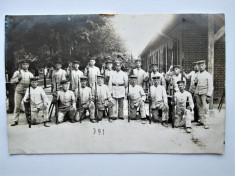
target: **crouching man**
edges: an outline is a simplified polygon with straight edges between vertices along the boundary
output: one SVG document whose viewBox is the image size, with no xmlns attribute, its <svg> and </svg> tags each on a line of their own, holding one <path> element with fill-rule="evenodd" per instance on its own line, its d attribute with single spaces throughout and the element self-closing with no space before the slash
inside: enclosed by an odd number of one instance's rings
<svg viewBox="0 0 235 176">
<path fill-rule="evenodd" d="M 25 95 L 23 99 L 25 106 L 27 116 L 29 111 L 29 106 L 30 104 L 31 116 L 31 120 L 33 125 L 35 125 L 40 122 L 40 116 L 43 117 L 44 126 L 47 127 L 51 127 L 47 124 L 48 120 L 48 99 L 42 87 L 38 87 L 38 78 L 30 78 L 31 84 L 30 91 L 27 87 Z"/>
<path fill-rule="evenodd" d="M 162 123 L 163 126 L 168 127 L 168 123 L 167 125 L 168 119 L 168 113 L 169 109 L 168 104 L 167 95 L 165 87 L 159 84 L 161 79 L 160 76 L 154 76 L 152 77 L 153 81 L 153 86 L 150 87 L 150 93 L 151 91 L 150 98 L 152 103 L 151 104 L 152 113 L 153 117 L 153 122 L 158 122 Z"/>
<path fill-rule="evenodd" d="M 179 88 L 179 92 L 176 92 L 174 96 L 174 100 L 175 106 L 174 111 L 175 109 L 174 116 L 174 127 L 186 127 L 186 129 L 187 133 L 191 133 L 192 129 L 191 126 L 191 122 L 193 119 L 193 111 L 194 105 L 193 101 L 192 96 L 188 91 L 185 91 L 185 82 L 183 81 L 178 81 L 177 83 Z M 188 103 L 188 107 L 187 105 Z"/>
<path fill-rule="evenodd" d="M 102 75 L 98 75 L 97 78 L 97 84 L 96 88 L 94 85 L 93 90 L 93 95 L 95 96 L 97 103 L 97 119 L 98 121 L 102 120 L 103 117 L 108 115 L 106 110 L 109 109 L 109 113 L 110 112 L 113 105 L 114 105 L 114 101 L 112 97 L 108 86 L 104 84 L 104 76 Z"/>
<path fill-rule="evenodd" d="M 70 90 L 67 89 L 69 89 L 69 85 L 70 83 L 66 80 L 62 80 L 60 83 L 62 87 L 62 89 L 57 93 L 58 113 L 58 123 L 62 123 L 65 119 L 65 118 L 69 119 L 71 123 L 73 123 L 75 122 L 74 119 L 76 111 L 76 104 L 74 92 Z"/>
<path fill-rule="evenodd" d="M 127 96 L 128 94 L 128 98 L 130 101 L 130 106 L 129 104 L 130 110 L 130 119 L 132 120 L 136 120 L 137 112 L 137 108 L 139 108 L 142 121 L 142 123 L 146 123 L 146 117 L 145 106 L 144 101 L 146 97 L 143 88 L 139 85 L 137 85 L 137 76 L 135 75 L 131 75 L 130 77 L 130 81 L 129 90 Z"/>
<path fill-rule="evenodd" d="M 78 87 L 75 91 L 75 96 L 78 103 L 79 101 L 78 105 L 77 114 L 76 112 L 75 120 L 76 122 L 80 121 L 81 123 L 81 120 L 85 119 L 86 116 L 86 112 L 89 111 L 90 117 L 91 122 L 94 123 L 96 122 L 95 117 L 95 108 L 93 100 L 92 91 L 90 87 L 87 87 L 87 82 L 88 78 L 86 76 L 82 76 L 80 77 L 81 87 Z"/>
</svg>

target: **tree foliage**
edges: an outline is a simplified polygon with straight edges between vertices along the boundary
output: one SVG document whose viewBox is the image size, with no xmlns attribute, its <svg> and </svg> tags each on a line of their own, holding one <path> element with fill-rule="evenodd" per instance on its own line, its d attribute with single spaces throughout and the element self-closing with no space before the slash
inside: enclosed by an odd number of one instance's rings
<svg viewBox="0 0 235 176">
<path fill-rule="evenodd" d="M 35 67 L 39 68 L 49 63 L 54 63 L 55 59 L 60 59 L 64 64 L 69 61 L 80 60 L 82 70 L 87 64 L 89 57 L 95 56 L 99 57 L 98 65 L 102 63 L 105 55 L 111 55 L 114 53 L 122 53 L 126 51 L 122 41 L 115 31 L 108 18 L 97 15 L 64 15 L 62 16 L 6 16 L 6 68 L 9 73 L 15 69 L 19 60 L 27 58 L 31 61 L 31 68 Z"/>
</svg>

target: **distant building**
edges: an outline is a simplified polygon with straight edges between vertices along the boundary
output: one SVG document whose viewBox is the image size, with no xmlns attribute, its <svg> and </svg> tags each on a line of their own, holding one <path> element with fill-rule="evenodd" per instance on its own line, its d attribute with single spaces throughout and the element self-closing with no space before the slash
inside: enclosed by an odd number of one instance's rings
<svg viewBox="0 0 235 176">
<path fill-rule="evenodd" d="M 185 15 L 175 15 L 171 23 L 163 29 L 162 33 L 160 33 L 153 37 L 146 47 L 145 47 L 140 55 L 143 65 L 143 69 L 147 70 L 150 63 L 157 63 L 159 67 L 163 72 L 167 72 L 170 66 L 176 64 L 181 65 L 184 69 L 186 73 L 190 72 L 192 69 L 192 63 L 199 60 L 207 60 L 207 70 L 213 75 L 214 81 L 214 99 L 216 100 L 220 99 L 225 88 L 225 27 L 224 14 L 214 15 L 185 14 L 184 14 Z"/>
</svg>

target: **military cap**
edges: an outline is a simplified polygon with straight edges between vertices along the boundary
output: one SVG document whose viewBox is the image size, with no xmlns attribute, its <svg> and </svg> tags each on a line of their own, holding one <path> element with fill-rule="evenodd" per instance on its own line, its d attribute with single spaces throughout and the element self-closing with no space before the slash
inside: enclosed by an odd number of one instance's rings
<svg viewBox="0 0 235 176">
<path fill-rule="evenodd" d="M 181 81 L 177 81 L 177 84 L 183 83 L 184 85 L 185 81 L 183 80 L 179 80 Z"/>
<path fill-rule="evenodd" d="M 93 57 L 89 58 L 89 61 L 94 60 L 96 60 L 96 57 Z"/>
<path fill-rule="evenodd" d="M 121 65 L 121 61 L 120 60 L 116 60 L 114 64 L 116 65 L 119 64 Z"/>
<path fill-rule="evenodd" d="M 19 64 L 28 63 L 29 63 L 29 60 L 27 59 L 22 59 L 24 60 L 20 60 L 19 63 Z"/>
<path fill-rule="evenodd" d="M 30 78 L 31 83 L 33 81 L 38 81 L 38 78 L 34 77 L 32 78 Z"/>
<path fill-rule="evenodd" d="M 194 65 L 198 64 L 198 62 L 193 62 L 193 66 Z"/>
<path fill-rule="evenodd" d="M 179 65 L 175 65 L 174 64 L 173 69 L 177 68 L 181 69 L 181 66 Z"/>
<path fill-rule="evenodd" d="M 130 78 L 137 78 L 137 76 L 135 75 L 131 75 Z"/>
<path fill-rule="evenodd" d="M 135 63 L 137 62 L 141 62 L 141 59 L 137 59 L 136 58 Z"/>
<path fill-rule="evenodd" d="M 153 76 L 152 79 L 160 79 L 160 76 Z"/>
<path fill-rule="evenodd" d="M 196 63 L 201 64 L 206 63 L 206 61 L 205 60 L 201 60 Z"/>
<path fill-rule="evenodd" d="M 112 63 L 112 60 L 108 59 L 108 61 L 107 59 L 105 63 Z"/>
<path fill-rule="evenodd" d="M 59 83 L 64 84 L 70 81 L 66 80 L 61 80 L 62 81 Z"/>
<path fill-rule="evenodd" d="M 73 61 L 73 64 L 80 64 L 80 62 L 78 61 Z"/>
<path fill-rule="evenodd" d="M 59 60 L 57 60 L 56 59 L 55 64 L 61 64 L 63 63 Z"/>
<path fill-rule="evenodd" d="M 104 75 L 97 75 L 97 79 L 98 77 L 103 78 L 104 78 Z"/>
<path fill-rule="evenodd" d="M 158 66 L 157 63 L 152 63 L 151 66 Z"/>
<path fill-rule="evenodd" d="M 80 79 L 81 80 L 87 80 L 89 78 L 85 76 L 81 76 Z"/>
</svg>

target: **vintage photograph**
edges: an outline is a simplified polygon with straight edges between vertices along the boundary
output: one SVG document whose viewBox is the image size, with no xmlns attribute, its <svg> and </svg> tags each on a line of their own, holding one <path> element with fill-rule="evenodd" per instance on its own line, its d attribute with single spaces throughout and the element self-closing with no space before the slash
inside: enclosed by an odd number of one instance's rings
<svg viewBox="0 0 235 176">
<path fill-rule="evenodd" d="M 150 153 L 223 154 L 225 142 L 225 111 L 226 107 L 225 92 L 225 14 L 88 14 L 86 15 L 43 15 L 5 16 L 5 65 L 8 143 L 9 154 L 97 153 Z"/>
</svg>

